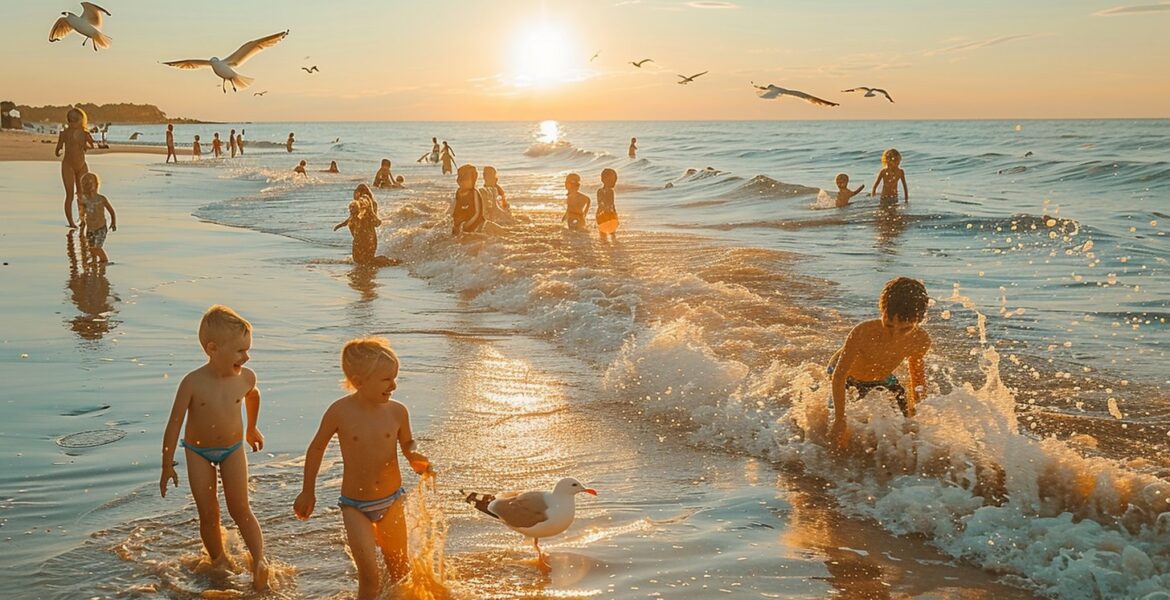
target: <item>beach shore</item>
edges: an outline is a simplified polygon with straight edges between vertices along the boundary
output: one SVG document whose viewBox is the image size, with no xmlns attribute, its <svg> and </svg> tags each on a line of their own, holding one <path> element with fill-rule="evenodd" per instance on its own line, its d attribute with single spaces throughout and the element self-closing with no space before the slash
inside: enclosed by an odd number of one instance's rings
<svg viewBox="0 0 1170 600">
<path fill-rule="evenodd" d="M 0 161 L 60 161 L 59 157 L 54 156 L 55 145 L 57 140 L 56 136 L 50 135 L 10 131 L 0 131 Z M 159 155 L 166 155 L 165 147 L 143 145 L 110 143 L 108 148 L 88 150 L 87 155 L 118 154 L 125 153 Z"/>
</svg>

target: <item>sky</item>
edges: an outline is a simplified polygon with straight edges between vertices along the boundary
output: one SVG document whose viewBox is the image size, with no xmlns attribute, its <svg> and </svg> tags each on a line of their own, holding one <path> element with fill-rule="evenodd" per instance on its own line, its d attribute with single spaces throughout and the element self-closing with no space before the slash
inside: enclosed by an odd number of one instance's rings
<svg viewBox="0 0 1170 600">
<path fill-rule="evenodd" d="M 324 2 L 237 0 L 98 0 L 111 13 L 101 29 L 114 40 L 111 48 L 94 53 L 76 32 L 58 43 L 48 43 L 48 31 L 62 11 L 81 12 L 79 4 L 66 0 L 0 0 L 0 98 L 27 105 L 127 102 L 156 104 L 171 116 L 224 121 L 309 121 L 859 119 L 1170 118 L 1170 0 L 981 0 L 973 2 L 838 0 L 331 0 Z M 237 69 L 256 81 L 247 91 L 221 93 L 220 80 L 209 70 L 177 70 L 160 62 L 191 58 L 226 57 L 244 42 L 287 29 L 290 36 Z M 800 90 L 842 104 L 822 108 L 790 97 L 771 100 L 757 98 L 752 82 Z M 887 89 L 895 102 L 841 92 L 860 85 Z M 692 83 L 679 86 L 679 76 L 705 72 Z M 639 69 L 628 62 L 652 58 Z M 317 74 L 300 70 L 316 64 Z"/>
</svg>

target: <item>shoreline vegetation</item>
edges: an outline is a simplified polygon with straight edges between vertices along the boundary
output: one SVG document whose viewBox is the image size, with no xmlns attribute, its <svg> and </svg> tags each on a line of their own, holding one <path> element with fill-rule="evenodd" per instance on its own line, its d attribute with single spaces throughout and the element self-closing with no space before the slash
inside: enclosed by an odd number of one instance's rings
<svg viewBox="0 0 1170 600">
<path fill-rule="evenodd" d="M 213 124 L 209 122 L 183 117 L 170 117 L 157 106 L 150 104 L 118 103 L 107 104 L 80 103 L 72 105 L 48 105 L 35 107 L 17 104 L 17 109 L 25 123 L 63 123 L 67 111 L 75 107 L 85 111 L 91 124 L 111 123 L 116 124 Z"/>
</svg>

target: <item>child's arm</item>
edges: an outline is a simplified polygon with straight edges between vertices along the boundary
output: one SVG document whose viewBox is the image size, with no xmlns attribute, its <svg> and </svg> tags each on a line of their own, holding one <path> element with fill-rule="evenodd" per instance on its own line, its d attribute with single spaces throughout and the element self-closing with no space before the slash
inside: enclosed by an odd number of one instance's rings
<svg viewBox="0 0 1170 600">
<path fill-rule="evenodd" d="M 246 374 L 249 375 L 252 382 L 252 388 L 244 395 L 247 419 L 247 426 L 245 434 L 245 439 L 254 452 L 261 450 L 264 444 L 264 437 L 258 429 L 257 424 L 260 407 L 260 393 L 256 385 L 256 376 L 250 369 L 246 369 Z"/>
<path fill-rule="evenodd" d="M 110 231 L 117 231 L 117 219 L 116 214 L 112 206 L 107 199 L 103 196 L 103 202 L 105 209 L 109 212 L 111 219 Z"/>
<path fill-rule="evenodd" d="M 68 131 L 64 129 L 59 133 L 58 139 L 55 150 L 55 156 L 60 157 L 62 152 L 65 141 L 65 131 Z"/>
<path fill-rule="evenodd" d="M 908 187 L 906 179 L 904 170 L 901 170 L 899 176 L 901 182 L 903 187 L 904 197 L 904 202 L 908 204 L 909 198 Z"/>
<path fill-rule="evenodd" d="M 86 140 L 85 144 L 88 149 L 93 149 L 95 146 L 95 142 L 92 136 L 89 132 L 85 132 Z"/>
<path fill-rule="evenodd" d="M 403 405 L 399 404 L 401 412 L 400 418 L 402 424 L 399 429 L 398 440 L 402 454 L 406 457 L 414 471 L 420 475 L 431 470 L 429 459 L 420 453 L 415 451 L 415 441 L 413 437 L 409 417 L 408 409 Z"/>
<path fill-rule="evenodd" d="M 350 221 L 350 218 L 348 218 L 343 221 L 337 224 L 333 227 L 333 231 L 337 231 L 339 229 L 348 225 Z"/>
<path fill-rule="evenodd" d="M 178 486 L 178 477 L 174 467 L 174 457 L 177 447 L 179 434 L 190 403 L 192 392 L 188 376 L 183 379 L 177 390 L 176 395 L 164 434 L 162 449 L 162 470 L 160 480 L 160 488 L 161 496 L 165 498 L 169 481 L 173 481 L 174 485 Z"/>
<path fill-rule="evenodd" d="M 884 173 L 885 173 L 885 169 L 881 169 L 877 175 L 868 195 L 871 197 L 874 196 L 877 191 L 878 184 L 881 180 Z"/>
<path fill-rule="evenodd" d="M 865 188 L 864 184 L 863 184 L 856 189 L 858 190 L 853 191 L 850 195 L 851 198 L 856 195 L 862 192 Z"/>
<path fill-rule="evenodd" d="M 857 327 L 850 334 L 841 350 L 833 371 L 831 388 L 834 413 L 834 417 L 830 433 L 830 443 L 838 449 L 845 449 L 848 444 L 848 436 L 845 407 L 846 395 L 846 386 L 849 372 L 858 355 L 856 341 Z"/>
<path fill-rule="evenodd" d="M 925 341 L 920 351 L 907 358 L 910 381 L 910 387 L 907 391 L 907 411 L 909 416 L 914 417 L 916 405 L 926 399 L 925 372 L 924 357 L 930 346 L 930 341 L 927 335 Z"/>
<path fill-rule="evenodd" d="M 302 490 L 294 502 L 294 513 L 300 520 L 307 520 L 313 511 L 315 504 L 315 481 L 325 452 L 332 437 L 337 431 L 337 425 L 332 406 L 323 416 L 318 430 L 306 451 Z"/>
</svg>

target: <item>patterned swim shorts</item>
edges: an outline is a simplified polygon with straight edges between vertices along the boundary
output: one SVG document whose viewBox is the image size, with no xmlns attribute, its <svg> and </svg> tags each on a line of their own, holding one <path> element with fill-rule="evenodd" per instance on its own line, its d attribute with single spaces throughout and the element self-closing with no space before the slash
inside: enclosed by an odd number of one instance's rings
<svg viewBox="0 0 1170 600">
<path fill-rule="evenodd" d="M 108 229 L 105 225 L 95 230 L 93 229 L 87 230 L 86 237 L 87 242 L 90 247 L 102 248 L 107 237 Z"/>
</svg>

